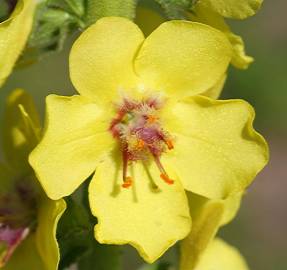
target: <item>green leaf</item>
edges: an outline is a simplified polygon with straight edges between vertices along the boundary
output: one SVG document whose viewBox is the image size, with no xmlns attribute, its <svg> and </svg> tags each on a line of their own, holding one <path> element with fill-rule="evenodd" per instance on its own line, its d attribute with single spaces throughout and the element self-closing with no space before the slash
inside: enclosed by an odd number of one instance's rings
<svg viewBox="0 0 287 270">
<path fill-rule="evenodd" d="M 55 25 L 59 26 L 69 20 L 72 20 L 72 16 L 67 12 L 62 10 L 56 9 L 47 9 L 45 13 L 42 14 L 41 20 L 49 22 L 47 21 L 49 21 Z"/>
<path fill-rule="evenodd" d="M 47 0 L 38 4 L 35 15 L 32 32 L 29 39 L 25 54 L 17 64 L 24 66 L 37 60 L 40 56 L 55 52 L 62 50 L 65 41 L 68 35 L 80 29 L 84 29 L 87 25 L 83 22 L 86 8 L 86 0 Z"/>
<path fill-rule="evenodd" d="M 81 17 L 85 14 L 85 0 L 65 0 L 65 1 L 73 12 L 78 16 Z"/>
<path fill-rule="evenodd" d="M 84 15 L 85 11 L 85 0 L 48 0 L 47 2 L 47 6 L 52 7 L 53 7 L 64 10 L 69 13 L 74 14 L 80 17 Z"/>
<path fill-rule="evenodd" d="M 60 248 L 61 254 L 61 259 L 59 269 L 64 269 L 69 266 L 73 263 L 77 261 L 85 254 L 91 249 L 92 244 L 91 240 L 93 239 L 92 233 L 93 227 L 90 223 L 89 215 L 86 209 L 82 205 L 77 203 L 70 197 L 68 197 L 67 202 L 67 210 L 62 217 L 58 226 L 58 240 Z"/>
<path fill-rule="evenodd" d="M 31 36 L 30 37 L 28 45 L 30 47 L 35 47 L 39 49 L 44 49 L 54 44 L 59 40 L 60 36 L 60 30 L 67 27 L 70 24 L 74 23 L 74 17 L 65 11 L 58 9 L 53 9 L 46 6 L 42 4 L 38 6 L 36 13 L 35 20 Z"/>
<path fill-rule="evenodd" d="M 116 246 L 108 245 L 102 245 L 98 243 L 97 243 L 95 239 L 93 242 L 93 246 L 89 253 L 86 256 L 82 257 L 78 264 L 78 269 L 81 270 L 107 270 L 105 269 L 114 270 L 118 270 L 122 269 L 120 256 L 121 254 L 120 247 Z"/>
</svg>

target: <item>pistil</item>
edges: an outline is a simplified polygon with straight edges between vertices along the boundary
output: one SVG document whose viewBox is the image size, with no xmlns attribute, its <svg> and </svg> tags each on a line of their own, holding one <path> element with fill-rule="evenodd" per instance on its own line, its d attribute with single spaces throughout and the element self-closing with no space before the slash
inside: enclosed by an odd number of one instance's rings
<svg viewBox="0 0 287 270">
<path fill-rule="evenodd" d="M 174 180 L 170 179 L 163 166 L 161 163 L 161 162 L 158 156 L 157 155 L 153 155 L 155 162 L 161 174 L 160 175 L 161 178 L 168 184 L 173 184 L 174 182 Z"/>
</svg>

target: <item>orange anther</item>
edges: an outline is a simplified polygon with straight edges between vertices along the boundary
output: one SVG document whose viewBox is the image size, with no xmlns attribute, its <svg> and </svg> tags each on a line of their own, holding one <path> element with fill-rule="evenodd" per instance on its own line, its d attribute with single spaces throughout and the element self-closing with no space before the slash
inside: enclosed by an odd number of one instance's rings
<svg viewBox="0 0 287 270">
<path fill-rule="evenodd" d="M 141 139 L 139 139 L 137 143 L 136 148 L 140 150 L 144 148 L 145 144 L 145 142 Z"/>
<path fill-rule="evenodd" d="M 132 181 L 133 183 L 132 177 L 128 177 L 130 176 L 126 177 L 123 184 L 122 185 L 123 188 L 128 188 L 132 185 Z"/>
<path fill-rule="evenodd" d="M 169 150 L 172 150 L 174 147 L 172 140 L 165 140 L 165 142 Z"/>
<path fill-rule="evenodd" d="M 173 184 L 174 184 L 174 180 L 170 179 L 167 174 L 162 174 L 164 173 L 160 174 L 160 176 L 166 183 L 170 185 Z"/>
<path fill-rule="evenodd" d="M 153 123 L 157 121 L 158 117 L 157 117 L 154 115 L 148 115 L 147 123 L 148 122 L 149 123 Z"/>
</svg>

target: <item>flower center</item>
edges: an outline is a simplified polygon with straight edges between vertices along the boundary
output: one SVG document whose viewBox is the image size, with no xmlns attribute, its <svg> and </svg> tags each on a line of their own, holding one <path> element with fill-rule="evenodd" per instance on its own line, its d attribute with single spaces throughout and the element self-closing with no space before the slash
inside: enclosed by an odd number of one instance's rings
<svg viewBox="0 0 287 270">
<path fill-rule="evenodd" d="M 132 162 L 149 160 L 151 157 L 155 162 L 160 172 L 160 176 L 167 184 L 173 184 L 174 180 L 170 179 L 160 160 L 161 155 L 168 150 L 173 150 L 173 140 L 170 134 L 165 130 L 162 127 L 159 116 L 159 112 L 163 105 L 161 98 L 152 97 L 140 101 L 123 98 L 123 102 L 118 106 L 116 117 L 111 121 L 110 130 L 114 138 L 119 141 L 122 154 L 123 164 L 123 187 L 127 188 L 131 186 L 133 181 L 132 177 L 128 175 L 128 167 Z"/>
</svg>

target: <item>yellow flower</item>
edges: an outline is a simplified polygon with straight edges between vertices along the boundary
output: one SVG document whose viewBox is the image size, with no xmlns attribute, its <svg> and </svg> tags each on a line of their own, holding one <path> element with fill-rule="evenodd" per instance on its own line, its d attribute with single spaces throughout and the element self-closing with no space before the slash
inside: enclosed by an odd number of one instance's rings
<svg viewBox="0 0 287 270">
<path fill-rule="evenodd" d="M 232 45 L 233 49 L 233 55 L 231 63 L 236 67 L 242 69 L 248 68 L 249 64 L 253 62 L 253 58 L 245 54 L 244 45 L 243 41 L 241 37 L 232 33 L 229 27 L 225 22 L 224 18 L 243 19 L 253 15 L 258 11 L 262 4 L 262 0 L 222 0 L 218 1 L 212 0 L 198 0 L 192 9 L 192 13 L 190 14 L 190 18 L 192 21 L 196 21 L 210 25 L 216 28 L 225 33 L 227 37 Z"/>
<path fill-rule="evenodd" d="M 199 263 L 197 264 L 195 268 L 181 268 L 181 270 L 211 270 L 215 269 L 226 270 L 247 270 L 249 269 L 244 259 L 237 249 L 229 245 L 222 240 L 217 238 L 210 243 L 200 259 Z"/>
<path fill-rule="evenodd" d="M 4 134 L 4 152 L 6 155 L 8 165 L 0 164 L 0 175 L 1 179 L 0 192 L 0 268 L 7 270 L 17 270 L 21 269 L 38 270 L 54 270 L 58 269 L 59 257 L 59 251 L 56 236 L 56 229 L 58 221 L 65 209 L 65 204 L 64 200 L 52 201 L 45 195 L 27 162 L 28 155 L 38 141 L 40 133 L 40 127 L 38 117 L 31 97 L 21 89 L 17 89 L 9 96 L 5 113 Z"/>
<path fill-rule="evenodd" d="M 220 264 L 216 265 L 216 263 L 224 262 L 227 260 L 220 260 L 220 258 L 225 258 L 224 252 L 215 263 L 212 259 L 205 259 L 205 257 L 215 258 L 211 255 L 218 256 L 217 249 L 220 249 L 222 245 L 213 242 L 219 242 L 214 238 L 219 228 L 228 223 L 233 219 L 239 209 L 242 196 L 242 193 L 240 193 L 230 196 L 225 199 L 210 199 L 188 192 L 189 203 L 192 207 L 190 210 L 193 223 L 191 231 L 187 237 L 180 243 L 181 251 L 180 266 L 180 270 L 188 270 L 203 269 L 208 270 L 211 265 L 213 264 L 219 267 L 214 269 L 242 269 L 223 264 L 220 268 Z M 229 248 L 226 247 L 226 252 L 229 252 Z M 232 262 L 234 258 L 230 258 L 230 262 Z M 202 266 L 206 267 L 206 269 Z"/>
<path fill-rule="evenodd" d="M 139 28 L 126 18 L 108 17 L 100 20 L 84 32 L 74 44 L 70 56 L 70 71 L 72 82 L 80 94 L 70 97 L 52 95 L 47 97 L 47 109 L 45 133 L 43 139 L 31 154 L 29 160 L 48 196 L 54 200 L 70 194 L 94 172 L 89 189 L 89 199 L 92 212 L 99 220 L 95 228 L 95 237 L 100 243 L 133 245 L 147 262 L 153 262 L 178 240 L 185 238 L 191 227 L 189 208 L 184 189 L 212 198 L 222 198 L 246 188 L 265 164 L 267 159 L 266 142 L 252 128 L 254 113 L 249 105 L 243 101 L 215 101 L 203 96 L 190 96 L 205 92 L 216 84 L 225 73 L 231 57 L 231 49 L 228 41 L 221 32 L 206 25 L 184 21 L 172 21 L 164 23 L 145 39 Z"/>
<path fill-rule="evenodd" d="M 5 81 L 9 75 L 12 71 L 14 65 L 22 51 L 25 46 L 32 27 L 33 17 L 34 12 L 36 4 L 36 0 L 18 0 L 15 8 L 13 12 L 9 18 L 3 22 L 0 22 L 0 48 L 1 46 L 0 55 L 0 87 Z"/>
<path fill-rule="evenodd" d="M 227 270 L 248 270 L 248 267 L 244 259 L 236 249 L 230 246 L 220 239 L 214 238 L 219 228 L 232 220 L 239 208 L 242 195 L 242 193 L 238 193 L 223 200 L 211 200 L 188 192 L 189 203 L 194 206 L 191 211 L 191 215 L 193 220 L 193 226 L 190 233 L 180 244 L 181 250 L 180 265 L 179 270 L 210 270 L 214 269 Z"/>
</svg>

